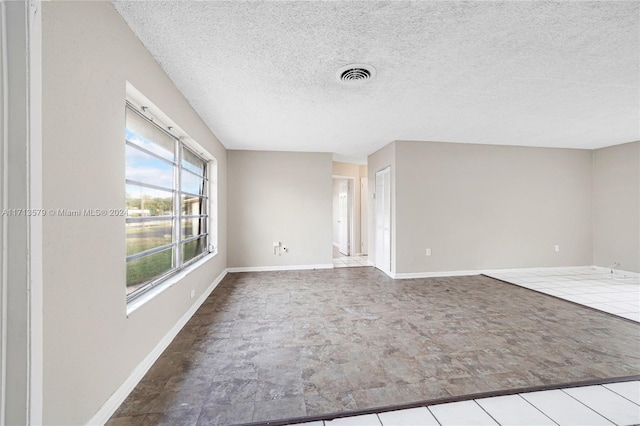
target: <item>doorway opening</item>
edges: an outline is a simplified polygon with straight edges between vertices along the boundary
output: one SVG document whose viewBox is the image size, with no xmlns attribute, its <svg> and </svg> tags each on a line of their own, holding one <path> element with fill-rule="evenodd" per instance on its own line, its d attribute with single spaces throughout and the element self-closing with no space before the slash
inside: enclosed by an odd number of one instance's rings
<svg viewBox="0 0 640 426">
<path fill-rule="evenodd" d="M 349 165 L 345 163 L 334 163 L 334 169 L 336 164 L 340 167 L 352 166 L 355 172 L 342 175 L 333 174 L 333 261 L 334 267 L 354 267 L 369 266 L 365 244 L 362 240 L 362 235 L 369 231 L 362 229 L 367 223 L 362 221 L 363 214 L 367 215 L 365 195 L 365 203 L 362 202 L 363 196 L 362 190 L 363 184 L 358 165 Z M 366 181 L 363 188 L 366 192 Z"/>
</svg>

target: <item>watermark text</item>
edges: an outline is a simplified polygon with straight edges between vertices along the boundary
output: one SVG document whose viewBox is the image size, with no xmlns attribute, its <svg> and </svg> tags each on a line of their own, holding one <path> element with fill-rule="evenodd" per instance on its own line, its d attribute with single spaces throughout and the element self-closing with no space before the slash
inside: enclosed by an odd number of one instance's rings
<svg viewBox="0 0 640 426">
<path fill-rule="evenodd" d="M 19 217 L 35 217 L 39 216 L 43 217 L 47 216 L 64 217 L 123 217 L 127 216 L 127 209 L 103 209 L 99 208 L 67 209 L 62 209 L 58 208 L 54 209 L 2 209 L 0 212 L 0 216 Z"/>
</svg>

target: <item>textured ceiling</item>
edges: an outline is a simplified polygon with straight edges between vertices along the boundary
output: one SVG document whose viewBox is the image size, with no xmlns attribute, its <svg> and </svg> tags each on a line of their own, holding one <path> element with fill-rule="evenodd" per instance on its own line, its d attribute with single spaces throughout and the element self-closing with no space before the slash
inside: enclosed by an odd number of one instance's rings
<svg viewBox="0 0 640 426">
<path fill-rule="evenodd" d="M 115 1 L 115 7 L 196 110 L 228 149 L 311 151 L 334 152 L 337 159 L 358 161 L 393 140 L 414 140 L 580 148 L 597 148 L 640 139 L 640 2 L 567 2 L 341 1 L 222 1 L 200 2 Z M 336 79 L 336 69 L 353 62 L 373 65 L 378 73 L 373 81 L 357 86 L 347 86 Z"/>
</svg>

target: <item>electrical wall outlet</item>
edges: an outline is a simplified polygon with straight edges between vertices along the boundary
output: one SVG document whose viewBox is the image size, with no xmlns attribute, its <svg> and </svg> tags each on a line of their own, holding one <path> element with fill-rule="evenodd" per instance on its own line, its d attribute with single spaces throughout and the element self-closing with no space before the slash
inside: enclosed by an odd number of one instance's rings
<svg viewBox="0 0 640 426">
<path fill-rule="evenodd" d="M 560 252 L 560 245 L 557 245 L 557 243 L 554 247 L 555 252 Z"/>
<path fill-rule="evenodd" d="M 195 296 L 195 291 L 193 288 L 190 293 L 190 297 L 192 300 Z"/>
<path fill-rule="evenodd" d="M 431 256 L 432 254 L 432 252 L 430 248 L 426 248 L 426 256 Z"/>
</svg>

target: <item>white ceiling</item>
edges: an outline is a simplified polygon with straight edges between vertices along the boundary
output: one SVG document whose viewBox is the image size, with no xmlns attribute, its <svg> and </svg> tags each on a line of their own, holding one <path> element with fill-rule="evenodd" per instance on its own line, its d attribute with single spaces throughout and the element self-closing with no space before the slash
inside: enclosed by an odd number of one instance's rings
<svg viewBox="0 0 640 426">
<path fill-rule="evenodd" d="M 168 1 L 116 1 L 115 7 L 226 148 L 235 149 L 332 152 L 342 161 L 363 162 L 367 155 L 394 140 L 414 140 L 577 148 L 595 148 L 640 140 L 640 3 L 636 1 L 557 2 L 351 1 Z M 373 65 L 377 72 L 375 79 L 363 85 L 347 86 L 336 80 L 336 69 L 353 62 Z"/>
</svg>

